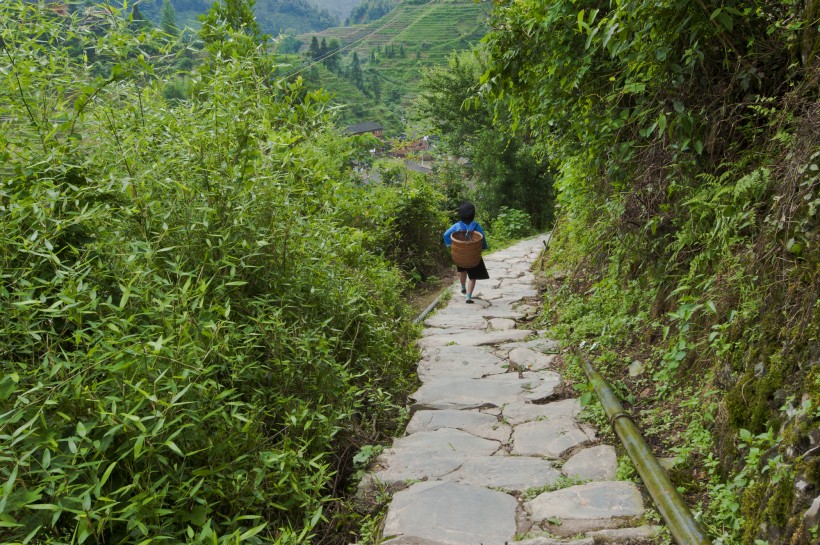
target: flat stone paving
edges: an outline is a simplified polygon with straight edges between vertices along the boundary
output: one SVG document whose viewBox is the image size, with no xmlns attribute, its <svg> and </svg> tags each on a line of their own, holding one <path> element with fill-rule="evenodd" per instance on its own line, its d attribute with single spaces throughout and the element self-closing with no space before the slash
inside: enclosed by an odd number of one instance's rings
<svg viewBox="0 0 820 545">
<path fill-rule="evenodd" d="M 456 288 L 448 304 L 426 319 L 418 373 L 423 385 L 410 397 L 413 414 L 404 436 L 383 452 L 362 482 L 360 493 L 393 492 L 382 530 L 383 543 L 393 545 L 476 545 L 594 543 L 605 533 L 609 542 L 652 543 L 658 533 L 655 527 L 634 528 L 645 509 L 641 493 L 632 482 L 616 481 L 616 458 L 613 446 L 600 444 L 594 429 L 576 419 L 581 407 L 577 399 L 552 400 L 563 379 L 552 369 L 558 345 L 532 331 L 530 321 L 539 303 L 529 266 L 542 250 L 546 234 L 484 257 L 491 280 L 479 281 L 470 306 Z"/>
</svg>

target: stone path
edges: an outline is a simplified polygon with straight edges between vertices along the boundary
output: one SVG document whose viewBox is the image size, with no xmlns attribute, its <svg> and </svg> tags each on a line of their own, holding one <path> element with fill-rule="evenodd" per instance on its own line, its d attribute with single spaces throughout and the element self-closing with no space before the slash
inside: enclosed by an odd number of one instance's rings
<svg viewBox="0 0 820 545">
<path fill-rule="evenodd" d="M 537 294 L 529 266 L 543 248 L 544 235 L 484 257 L 492 279 L 478 282 L 474 305 L 467 305 L 457 290 L 447 305 L 425 321 L 426 328 L 420 343 L 424 355 L 417 368 L 422 385 L 412 396 L 413 414 L 405 434 L 384 451 L 362 483 L 361 493 L 388 492 L 393 493 L 382 529 L 385 545 L 503 545 L 515 541 L 529 545 L 548 545 L 574 539 L 574 544 L 651 542 L 657 530 L 649 527 L 631 528 L 644 510 L 643 498 L 634 483 L 615 480 L 616 458 L 614 447 L 597 443 L 595 430 L 575 418 L 581 409 L 577 399 L 555 399 L 563 379 L 551 369 L 557 344 L 539 337 L 527 324 L 534 315 Z"/>
</svg>

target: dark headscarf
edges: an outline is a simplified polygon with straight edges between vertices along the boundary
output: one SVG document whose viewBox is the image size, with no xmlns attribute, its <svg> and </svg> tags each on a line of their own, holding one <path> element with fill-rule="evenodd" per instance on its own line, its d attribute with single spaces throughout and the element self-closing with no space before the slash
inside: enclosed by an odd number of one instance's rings
<svg viewBox="0 0 820 545">
<path fill-rule="evenodd" d="M 475 214 L 475 207 L 472 203 L 468 202 L 463 202 L 458 208 L 458 213 L 461 221 L 468 224 L 474 220 Z"/>
</svg>

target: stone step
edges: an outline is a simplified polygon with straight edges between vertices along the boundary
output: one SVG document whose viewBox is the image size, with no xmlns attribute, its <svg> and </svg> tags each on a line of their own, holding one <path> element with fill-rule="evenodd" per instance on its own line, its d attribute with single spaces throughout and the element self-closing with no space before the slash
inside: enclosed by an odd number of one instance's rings
<svg viewBox="0 0 820 545">
<path fill-rule="evenodd" d="M 524 507 L 534 525 L 557 535 L 573 535 L 595 530 L 619 528 L 628 525 L 645 512 L 642 495 L 634 483 L 622 481 L 605 481 L 588 483 L 541 494 L 532 500 L 524 503 Z"/>
<path fill-rule="evenodd" d="M 386 515 L 383 531 L 383 537 L 401 537 L 404 544 L 421 543 L 418 539 L 428 540 L 443 545 L 505 545 L 513 540 L 516 533 L 516 511 L 519 503 L 510 495 L 478 486 L 451 482 L 422 482 L 395 494 Z M 393 544 L 398 545 L 396 541 L 386 541 Z"/>
</svg>

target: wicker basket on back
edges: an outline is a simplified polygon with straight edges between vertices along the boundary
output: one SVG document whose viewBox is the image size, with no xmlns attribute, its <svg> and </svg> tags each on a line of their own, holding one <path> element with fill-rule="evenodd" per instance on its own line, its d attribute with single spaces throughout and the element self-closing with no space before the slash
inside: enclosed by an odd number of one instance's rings
<svg viewBox="0 0 820 545">
<path fill-rule="evenodd" d="M 478 265 L 481 260 L 483 234 L 475 231 L 458 231 L 451 234 L 451 255 L 453 260 L 459 267 L 466 268 L 472 268 Z"/>
</svg>

